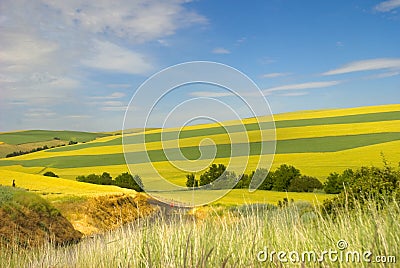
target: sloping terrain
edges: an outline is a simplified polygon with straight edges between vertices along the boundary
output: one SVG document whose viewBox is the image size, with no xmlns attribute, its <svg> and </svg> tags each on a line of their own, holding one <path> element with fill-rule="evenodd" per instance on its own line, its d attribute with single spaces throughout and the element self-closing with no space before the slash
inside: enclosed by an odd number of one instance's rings
<svg viewBox="0 0 400 268">
<path fill-rule="evenodd" d="M 322 181 L 331 172 L 339 172 L 345 168 L 371 164 L 381 165 L 381 152 L 390 162 L 397 163 L 400 159 L 400 151 L 395 149 L 400 140 L 400 105 L 379 106 L 319 111 L 308 111 L 275 115 L 277 143 L 274 167 L 283 163 L 292 164 L 301 169 L 303 173 L 319 177 Z M 165 154 L 179 147 L 184 156 L 193 160 L 200 156 L 198 145 L 205 138 L 211 139 L 215 142 L 217 149 L 215 163 L 226 163 L 231 157 L 230 153 L 233 146 L 240 150 L 241 146 L 247 146 L 247 142 L 230 144 L 230 138 L 241 133 L 242 129 L 240 124 L 244 124 L 250 143 L 250 160 L 259 154 L 261 137 L 258 126 L 254 117 L 240 121 L 230 121 L 224 123 L 225 128 L 218 124 L 209 124 L 184 127 L 178 134 L 176 129 L 163 129 L 163 142 L 160 141 L 162 129 L 148 130 L 145 135 L 146 143 L 141 143 L 141 135 L 137 133 L 128 134 L 125 138 L 129 143 L 128 150 L 135 162 L 135 171 L 142 176 L 146 176 L 147 171 L 144 167 L 148 154 L 153 165 L 172 181 L 179 184 L 184 185 L 185 173 L 170 165 Z M 121 135 L 115 135 L 102 138 L 86 143 L 62 147 L 6 159 L 0 159 L 0 168 L 10 170 L 32 173 L 43 173 L 50 169 L 65 178 L 72 179 L 79 175 L 106 171 L 114 175 L 127 171 L 121 144 L 122 140 Z M 250 171 L 255 168 L 255 164 L 250 161 L 246 170 Z M 261 124 L 271 124 L 260 117 Z M 174 153 L 168 155 L 174 160 Z M 233 157 L 242 157 L 239 153 Z M 175 139 L 179 134 L 179 140 Z"/>
<path fill-rule="evenodd" d="M 25 130 L 27 131 L 6 132 L 0 133 L 0 158 L 5 157 L 9 154 L 16 152 L 27 152 L 41 148 L 45 146 L 49 148 L 63 146 L 67 145 L 71 142 L 82 142 L 84 143 L 95 139 L 100 137 L 104 137 L 108 135 L 112 135 L 112 133 L 108 134 L 104 133 L 96 133 L 72 131 L 62 131 L 40 130 Z"/>
<path fill-rule="evenodd" d="M 80 232 L 75 230 L 71 224 L 64 216 L 47 201 L 35 194 L 24 190 L 20 188 L 16 188 L 0 186 L 0 245 L 5 244 L 16 244 L 25 247 L 36 246 L 49 241 L 56 245 L 76 242 L 80 240 L 82 236 Z"/>
</svg>

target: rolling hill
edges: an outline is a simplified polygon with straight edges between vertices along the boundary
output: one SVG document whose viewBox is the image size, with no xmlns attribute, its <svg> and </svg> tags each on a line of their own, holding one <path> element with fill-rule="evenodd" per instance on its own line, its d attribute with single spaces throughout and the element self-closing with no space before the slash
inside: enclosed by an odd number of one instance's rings
<svg viewBox="0 0 400 268">
<path fill-rule="evenodd" d="M 318 177 L 322 182 L 332 172 L 339 172 L 347 168 L 357 168 L 364 165 L 382 165 L 381 153 L 391 163 L 396 166 L 400 159 L 400 104 L 330 110 L 306 111 L 274 115 L 277 135 L 276 153 L 273 164 L 274 168 L 284 163 L 294 165 L 305 174 Z M 154 129 L 146 131 L 145 139 L 147 143 L 142 143 L 140 133 L 129 133 L 123 138 L 130 143 L 125 149 L 133 161 L 134 172 L 145 178 L 150 174 L 147 155 L 156 169 L 172 182 L 184 186 L 187 173 L 174 166 L 168 160 L 165 154 L 177 163 L 183 162 L 176 153 L 178 148 L 188 160 L 197 160 L 201 153 L 198 146 L 205 138 L 210 139 L 216 144 L 216 155 L 213 163 L 229 163 L 231 149 L 236 148 L 239 152 L 248 145 L 240 139 L 244 129 L 249 140 L 250 158 L 245 171 L 250 172 L 256 167 L 261 144 L 259 127 L 253 117 L 239 121 L 224 122 L 224 127 L 220 124 L 210 124 L 190 126 L 181 129 Z M 122 136 L 114 132 L 112 136 L 93 133 L 81 134 L 80 139 L 97 139 L 84 143 L 56 148 L 0 160 L 0 170 L 33 174 L 42 174 L 50 169 L 64 179 L 74 179 L 79 175 L 108 172 L 113 176 L 128 171 L 123 153 Z M 38 136 L 47 139 L 56 136 L 71 139 L 71 132 L 46 134 L 33 131 L 0 134 L 0 142 L 11 143 L 39 141 Z M 245 160 L 246 156 L 239 153 L 233 156 L 238 160 Z M 272 124 L 260 117 L 261 124 Z M 203 163 L 209 163 L 211 159 L 202 159 Z M 232 136 L 237 143 L 231 144 L 230 140 Z M 161 143 L 161 132 L 164 138 Z M 208 148 L 212 144 L 202 146 Z"/>
</svg>

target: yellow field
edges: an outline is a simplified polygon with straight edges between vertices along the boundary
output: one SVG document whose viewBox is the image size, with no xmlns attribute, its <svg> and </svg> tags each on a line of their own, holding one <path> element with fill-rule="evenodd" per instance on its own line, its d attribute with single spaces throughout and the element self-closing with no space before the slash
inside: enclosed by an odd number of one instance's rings
<svg viewBox="0 0 400 268">
<path fill-rule="evenodd" d="M 368 146 L 336 152 L 324 153 L 305 153 L 283 154 L 275 155 L 273 165 L 273 169 L 282 164 L 290 164 L 300 169 L 303 174 L 317 177 L 323 182 L 331 172 L 340 172 L 345 169 L 350 168 L 355 169 L 367 165 L 374 165 L 378 166 L 382 165 L 381 153 L 384 153 L 385 157 L 392 165 L 396 166 L 400 158 L 400 141 L 394 141 L 385 143 Z M 115 165 L 111 166 L 103 166 L 59 169 L 55 168 L 32 167 L 12 166 L 2 167 L 2 169 L 29 173 L 33 174 L 42 173 L 48 170 L 53 171 L 61 177 L 68 179 L 74 179 L 79 175 L 95 173 L 109 172 L 113 177 L 128 170 L 127 165 Z M 183 172 L 167 162 L 156 162 L 152 164 L 157 171 L 164 177 L 168 178 L 172 182 L 184 186 L 187 172 Z M 149 176 L 151 169 L 149 169 L 149 164 L 137 164 L 130 166 L 134 168 L 131 172 L 140 174 L 143 177 Z M 246 172 L 250 172 L 256 168 L 256 164 L 258 160 L 258 156 L 249 156 Z M 219 158 L 213 162 L 228 165 L 230 158 Z M 197 165 L 206 167 L 211 163 L 207 160 L 199 161 Z M 234 162 L 246 161 L 247 157 L 237 157 L 234 159 L 239 160 Z M 239 167 L 230 166 L 230 170 L 237 171 Z M 179 165 L 189 164 L 191 163 L 176 161 Z M 45 152 L 40 152 L 31 155 L 42 154 Z"/>
<path fill-rule="evenodd" d="M 399 111 L 400 109 L 400 104 L 394 104 L 390 105 L 370 106 L 352 108 L 340 109 L 330 109 L 322 110 L 314 111 L 316 110 L 306 111 L 302 111 L 280 114 L 274 115 L 274 120 L 285 120 L 306 119 L 315 118 L 332 117 L 339 116 L 354 115 L 372 113 L 386 112 Z"/>
<path fill-rule="evenodd" d="M 282 164 L 290 164 L 300 169 L 303 174 L 317 177 L 323 182 L 331 172 L 340 172 L 348 168 L 356 169 L 362 166 L 369 165 L 382 166 L 381 152 L 383 152 L 386 158 L 392 165 L 397 166 L 400 156 L 400 141 L 395 141 L 382 144 L 374 145 L 337 152 L 327 153 L 312 153 L 284 154 L 276 155 L 273 164 L 273 170 Z M 115 176 L 128 170 L 125 165 L 116 165 L 114 166 L 102 166 L 82 168 L 56 169 L 52 168 L 55 173 L 65 178 L 72 179 L 79 175 L 84 174 L 108 172 L 112 175 Z M 187 172 L 182 172 L 168 162 L 156 162 L 152 164 L 157 171 L 164 177 L 176 184 L 184 186 Z M 152 174 L 149 164 L 137 164 L 132 166 L 133 168 L 132 172 L 137 173 L 146 178 Z M 256 163 L 258 160 L 258 156 L 251 156 L 245 172 L 250 172 L 256 168 Z M 230 158 L 221 158 L 214 161 L 216 163 L 221 163 L 228 165 Z M 198 165 L 208 166 L 209 162 L 207 160 L 199 161 Z M 247 157 L 237 157 L 236 160 L 246 161 Z M 231 166 L 230 170 L 237 171 L 239 167 Z M 177 164 L 182 165 L 189 163 L 176 161 Z"/>
<path fill-rule="evenodd" d="M 66 195 L 90 195 L 98 193 L 121 192 L 130 191 L 115 187 L 84 184 L 73 181 L 78 175 L 99 174 L 107 172 L 114 177 L 129 170 L 126 165 L 101 166 L 101 161 L 99 166 L 92 167 L 66 168 L 25 167 L 17 165 L 1 167 L 0 174 L 0 183 L 10 185 L 13 178 L 17 179 L 17 185 L 46 194 L 48 198 L 57 198 Z M 292 164 L 304 174 L 317 177 L 323 182 L 331 172 L 340 172 L 348 168 L 356 169 L 362 166 L 369 165 L 382 166 L 381 152 L 392 166 L 396 166 L 400 160 L 400 141 L 389 142 L 336 152 L 318 153 L 303 153 L 281 154 L 275 155 L 272 167 L 273 170 L 282 164 Z M 400 132 L 400 119 L 392 121 L 295 127 L 277 129 L 277 140 L 283 140 L 318 137 L 390 132 Z M 192 146 L 198 146 L 205 138 L 210 139 L 216 144 L 235 142 L 247 142 L 247 137 L 251 143 L 261 140 L 260 133 L 256 131 L 249 131 L 246 136 L 241 133 L 223 134 L 189 138 L 178 140 L 129 145 L 125 149 L 130 152 Z M 133 174 L 138 174 L 147 181 L 154 181 L 159 177 L 154 174 L 154 169 L 163 177 L 178 185 L 185 186 L 186 176 L 189 172 L 183 171 L 169 162 L 155 162 L 131 165 Z M 289 113 L 275 116 L 275 120 L 285 120 L 327 117 L 380 112 L 400 111 L 400 104 L 392 105 L 321 111 L 312 111 Z M 123 152 L 122 145 L 108 146 L 101 146 L 101 143 L 122 137 L 119 135 L 95 139 L 92 143 L 99 143 L 97 147 L 61 152 L 54 152 L 42 151 L 12 158 L 14 160 L 35 159 L 59 156 L 117 154 Z M 260 156 L 252 156 L 248 157 L 220 158 L 213 162 L 224 164 L 237 173 L 242 173 L 241 166 L 246 165 L 245 173 L 249 173 L 256 168 Z M 42 174 L 49 170 L 54 172 L 64 179 L 55 179 L 32 174 Z M 204 168 L 199 173 L 204 171 L 212 162 L 208 160 L 196 161 L 196 167 Z M 176 166 L 183 167 L 193 165 L 194 161 L 175 161 Z M 186 126 L 185 129 L 202 129 L 213 125 Z M 255 118 L 241 120 L 246 124 L 255 122 Z M 229 121 L 222 124 L 231 125 L 238 124 L 239 121 Z M 223 200 L 231 203 L 232 196 L 228 195 Z M 150 133 L 155 133 L 163 130 L 158 129 L 146 131 Z M 269 163 L 265 163 L 260 167 L 266 167 Z M 128 135 L 138 135 L 134 133 Z"/>
<path fill-rule="evenodd" d="M 12 186 L 11 185 L 14 179 L 17 187 L 28 189 L 33 192 L 40 194 L 47 199 L 54 200 L 77 196 L 94 196 L 108 194 L 119 194 L 123 193 L 132 194 L 136 194 L 136 192 L 132 190 L 120 188 L 115 186 L 105 186 L 86 183 L 63 179 L 61 178 L 52 178 L 40 175 L 36 175 L 0 169 L 0 184 Z"/>
<path fill-rule="evenodd" d="M 236 205 L 260 203 L 265 203 L 276 204 L 286 198 L 289 200 L 293 199 L 295 201 L 305 201 L 317 205 L 322 204 L 324 200 L 335 197 L 337 195 L 318 193 L 306 193 L 284 192 L 266 191 L 260 190 L 253 192 L 249 192 L 248 189 L 234 189 L 230 191 L 224 190 L 207 190 L 193 191 L 165 192 L 159 196 L 154 192 L 154 197 L 165 202 L 172 202 L 176 201 L 177 204 L 188 205 L 189 199 L 191 203 L 201 204 L 210 200 L 216 199 L 211 204 Z M 207 195 L 207 201 L 203 198 Z M 187 202 L 180 202 L 180 200 L 184 200 Z"/>
<path fill-rule="evenodd" d="M 214 205 L 220 203 L 226 205 L 237 205 L 244 204 L 263 203 L 267 203 L 276 204 L 284 198 L 286 198 L 289 200 L 293 199 L 295 201 L 306 201 L 317 205 L 322 204 L 323 200 L 328 198 L 332 198 L 336 195 L 331 195 L 316 193 L 296 193 L 292 192 L 284 193 L 286 192 L 263 191 L 256 191 L 251 193 L 245 189 L 236 189 L 233 190 L 223 197 L 215 202 L 214 201 Z"/>
<path fill-rule="evenodd" d="M 340 109 L 334 109 L 302 111 L 279 114 L 272 115 L 275 121 L 288 120 L 304 119 L 319 118 L 340 116 L 353 115 L 373 113 L 385 112 L 400 111 L 400 104 L 393 104 L 391 105 L 372 106 Z M 262 116 L 257 118 L 251 118 L 239 120 L 235 120 L 225 121 L 221 123 L 215 123 L 204 125 L 187 126 L 183 128 L 173 128 L 167 129 L 170 131 L 188 130 L 201 128 L 208 127 L 216 127 L 225 126 L 236 125 L 240 122 L 247 124 L 259 122 L 266 122 L 271 121 L 271 116 Z M 157 129 L 155 130 L 147 131 L 147 133 L 158 133 L 162 131 L 162 129 Z"/>
<path fill-rule="evenodd" d="M 391 121 L 348 124 L 323 125 L 315 126 L 297 127 L 277 129 L 277 140 L 283 140 L 331 136 L 352 135 L 389 132 L 400 132 L 400 120 L 393 120 Z M 88 155 L 116 154 L 123 153 L 123 149 L 121 145 L 114 145 L 112 146 L 101 146 L 70 151 L 60 152 L 51 152 L 43 151 L 32 154 L 28 154 L 12 158 L 24 160 L 44 158 L 59 156 Z M 134 144 L 126 146 L 125 151 L 130 152 L 164 149 L 193 146 L 199 146 L 206 138 L 203 136 L 176 140 L 171 140 L 162 142 L 151 142 L 144 144 Z M 207 139 L 211 139 L 214 144 L 234 143 L 251 142 L 257 142 L 263 140 L 259 131 L 248 131 L 246 135 L 242 133 L 238 133 L 211 135 L 207 136 Z M 104 137 L 93 142 L 112 140 L 117 137 Z M 269 130 L 263 131 L 264 138 L 271 134 Z M 213 144 L 206 140 L 209 144 Z"/>
</svg>

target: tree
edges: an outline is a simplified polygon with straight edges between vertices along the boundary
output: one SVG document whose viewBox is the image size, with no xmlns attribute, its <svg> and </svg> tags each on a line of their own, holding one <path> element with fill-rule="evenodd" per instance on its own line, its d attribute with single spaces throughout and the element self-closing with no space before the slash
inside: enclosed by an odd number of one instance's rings
<svg viewBox="0 0 400 268">
<path fill-rule="evenodd" d="M 268 170 L 269 169 L 265 169 L 261 168 L 262 169 L 257 169 L 253 174 L 252 179 L 254 175 L 255 177 L 256 175 L 255 179 L 258 180 L 263 180 L 263 181 L 259 187 L 258 189 L 263 190 L 270 190 L 273 188 L 274 182 L 274 172 L 270 171 L 269 173 Z"/>
<path fill-rule="evenodd" d="M 363 208 L 365 205 L 369 205 L 371 202 L 375 205 L 377 209 L 381 209 L 394 201 L 399 202 L 400 200 L 400 169 L 397 170 L 386 165 L 382 168 L 374 167 L 363 167 L 353 172 L 346 172 L 347 175 L 352 176 L 347 178 L 348 180 L 345 191 L 340 192 L 336 198 L 324 200 L 324 213 L 333 214 L 342 208 L 353 209 L 359 207 Z"/>
<path fill-rule="evenodd" d="M 243 189 L 248 188 L 251 182 L 252 177 L 254 173 L 254 171 L 253 170 L 252 174 L 248 175 L 249 174 L 244 174 L 238 177 L 239 180 L 238 181 L 234 188 L 235 189 Z"/>
<path fill-rule="evenodd" d="M 233 172 L 232 172 L 225 170 L 222 174 L 215 179 L 210 185 L 211 189 L 232 189 L 238 182 L 240 178 Z"/>
<path fill-rule="evenodd" d="M 51 171 L 48 171 L 44 173 L 43 176 L 54 177 L 58 177 L 56 178 L 60 177 Z"/>
<path fill-rule="evenodd" d="M 198 180 L 195 179 L 195 175 L 192 173 L 185 176 L 187 177 L 186 186 L 189 187 L 187 188 L 198 187 Z"/>
<path fill-rule="evenodd" d="M 226 170 L 226 169 L 225 165 L 221 164 L 218 164 L 218 167 L 216 164 L 212 164 L 209 168 L 210 169 L 201 175 L 200 176 L 199 185 L 202 186 L 210 184 L 221 176 L 223 175 Z"/>
<path fill-rule="evenodd" d="M 354 171 L 351 169 L 346 169 L 340 175 L 337 173 L 331 173 L 326 180 L 324 184 L 324 191 L 329 194 L 337 194 L 343 191 L 344 187 L 345 186 L 349 185 L 349 184 L 352 180 L 354 175 Z"/>
<path fill-rule="evenodd" d="M 323 187 L 322 183 L 316 178 L 310 176 L 306 176 L 302 175 L 304 176 L 297 177 L 292 180 L 288 189 L 288 191 L 293 192 L 313 192 L 315 188 L 316 189 L 322 189 Z"/>
<path fill-rule="evenodd" d="M 119 175 L 115 178 L 115 185 L 124 188 L 132 189 L 138 192 L 144 191 L 143 190 L 143 185 L 141 179 L 139 175 L 132 176 L 130 173 L 126 172 Z"/>
<path fill-rule="evenodd" d="M 272 190 L 279 191 L 288 191 L 289 186 L 292 180 L 296 178 L 299 178 L 301 175 L 300 171 L 293 166 L 282 164 L 274 173 L 274 184 Z"/>
</svg>

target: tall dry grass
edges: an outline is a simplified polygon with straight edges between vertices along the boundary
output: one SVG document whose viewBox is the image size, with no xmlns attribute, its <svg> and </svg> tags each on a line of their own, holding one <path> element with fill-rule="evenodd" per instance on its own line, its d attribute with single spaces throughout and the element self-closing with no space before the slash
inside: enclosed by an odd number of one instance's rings
<svg viewBox="0 0 400 268">
<path fill-rule="evenodd" d="M 261 250 L 291 252 L 314 251 L 318 254 L 326 250 L 339 250 L 337 244 L 338 240 L 345 240 L 349 246 L 343 251 L 372 251 L 372 261 L 377 255 L 394 256 L 400 259 L 400 207 L 398 203 L 392 203 L 384 210 L 378 211 L 372 204 L 363 210 L 342 211 L 335 218 L 325 217 L 314 207 L 305 203 L 294 203 L 282 208 L 278 208 L 268 205 L 247 205 L 239 207 L 223 208 L 209 207 L 203 220 L 183 213 L 157 215 L 136 221 L 117 230 L 85 239 L 77 245 L 55 248 L 50 243 L 39 248 L 28 250 L 15 247 L 2 248 L 0 255 L 0 267 L 207 267 L 396 267 L 397 264 L 357 262 L 331 262 L 281 263 L 275 255 L 272 261 L 261 262 L 256 258 Z"/>
</svg>

